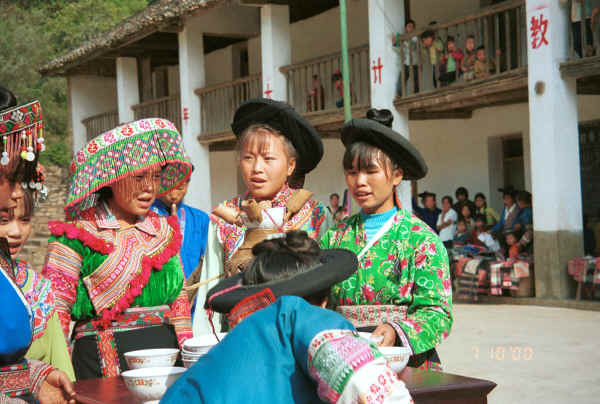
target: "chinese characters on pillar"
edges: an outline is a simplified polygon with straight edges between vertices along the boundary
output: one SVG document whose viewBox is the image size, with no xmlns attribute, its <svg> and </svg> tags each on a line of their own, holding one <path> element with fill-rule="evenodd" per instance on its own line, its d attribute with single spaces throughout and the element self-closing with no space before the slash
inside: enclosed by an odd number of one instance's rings
<svg viewBox="0 0 600 404">
<path fill-rule="evenodd" d="M 183 110 L 183 119 L 184 121 L 188 121 L 189 119 L 189 108 L 184 107 Z"/>
<path fill-rule="evenodd" d="M 531 42 L 531 47 L 535 50 L 540 48 L 540 47 L 549 45 L 547 37 L 548 28 L 549 24 L 549 20 L 545 18 L 543 12 L 539 12 L 538 14 L 532 16 L 530 22 L 529 27 Z"/>
<path fill-rule="evenodd" d="M 382 72 L 383 66 L 381 62 L 381 58 L 379 57 L 378 56 L 377 61 L 373 60 L 373 64 L 372 68 L 374 75 L 374 84 L 381 84 L 382 82 Z"/>
<path fill-rule="evenodd" d="M 268 83 L 267 82 L 266 90 L 264 92 L 266 98 L 270 99 L 272 98 L 271 95 L 273 92 L 274 91 L 270 88 L 270 84 Z"/>
</svg>

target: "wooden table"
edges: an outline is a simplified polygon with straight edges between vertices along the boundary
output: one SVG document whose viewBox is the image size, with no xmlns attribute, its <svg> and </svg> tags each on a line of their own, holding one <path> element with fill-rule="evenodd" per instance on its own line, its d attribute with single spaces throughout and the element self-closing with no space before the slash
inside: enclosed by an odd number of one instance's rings
<svg viewBox="0 0 600 404">
<path fill-rule="evenodd" d="M 486 380 L 465 377 L 451 374 L 408 368 L 401 374 L 416 404 L 487 404 L 487 396 L 497 384 Z M 120 377 L 112 377 L 114 378 L 82 380 L 75 383 L 76 399 L 80 404 L 118 404 L 122 403 L 131 404 L 137 402 Z"/>
</svg>

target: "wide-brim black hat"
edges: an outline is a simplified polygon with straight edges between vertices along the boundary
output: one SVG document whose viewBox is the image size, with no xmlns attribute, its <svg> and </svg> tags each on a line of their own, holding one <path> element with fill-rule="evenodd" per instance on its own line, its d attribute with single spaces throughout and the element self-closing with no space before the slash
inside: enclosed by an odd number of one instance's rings
<svg viewBox="0 0 600 404">
<path fill-rule="evenodd" d="M 348 278 L 357 270 L 358 262 L 356 255 L 351 251 L 343 249 L 325 249 L 321 251 L 319 264 L 296 274 L 288 278 L 259 284 L 244 285 L 242 272 L 220 282 L 209 291 L 206 298 L 205 307 L 221 313 L 228 313 L 240 301 L 261 291 L 269 288 L 276 298 L 283 296 L 292 296 L 307 297 L 324 290 Z M 218 293 L 231 288 L 235 288 L 227 292 L 219 295 Z"/>
<path fill-rule="evenodd" d="M 262 98 L 248 100 L 241 105 L 235 113 L 233 122 L 231 126 L 235 135 L 239 138 L 245 129 L 254 124 L 266 124 L 279 131 L 290 140 L 297 152 L 297 157 L 295 175 L 304 175 L 313 170 L 323 158 L 323 144 L 320 136 L 313 126 L 300 115 L 288 103 Z"/>
<path fill-rule="evenodd" d="M 417 195 L 421 198 L 425 198 L 429 196 L 436 197 L 436 194 L 428 191 L 425 191 Z"/>
<path fill-rule="evenodd" d="M 371 119 L 363 118 L 355 118 L 345 124 L 341 132 L 341 139 L 346 148 L 357 142 L 363 142 L 374 146 L 378 148 L 388 155 L 404 172 L 403 180 L 417 180 L 426 176 L 428 168 L 421 154 L 405 137 L 386 126 Z"/>
<path fill-rule="evenodd" d="M 498 188 L 498 191 L 502 193 L 504 195 L 510 195 L 514 197 L 516 195 L 517 191 L 512 185 L 510 185 L 503 188 Z"/>
</svg>

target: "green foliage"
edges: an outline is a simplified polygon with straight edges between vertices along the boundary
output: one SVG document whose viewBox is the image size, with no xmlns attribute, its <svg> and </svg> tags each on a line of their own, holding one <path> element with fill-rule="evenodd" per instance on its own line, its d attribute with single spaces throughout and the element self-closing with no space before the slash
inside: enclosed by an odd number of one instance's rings
<svg viewBox="0 0 600 404">
<path fill-rule="evenodd" d="M 43 108 L 46 131 L 47 151 L 42 154 L 42 162 L 66 166 L 71 158 L 71 149 L 68 131 L 68 113 L 66 89 L 66 80 L 60 77 L 42 78 L 37 71 L 39 67 L 53 58 L 112 27 L 124 19 L 146 7 L 148 0 L 26 0 L 10 1 L 0 0 L 0 53 L 2 57 L 0 65 L 0 83 L 13 91 L 20 102 L 39 98 Z"/>
</svg>

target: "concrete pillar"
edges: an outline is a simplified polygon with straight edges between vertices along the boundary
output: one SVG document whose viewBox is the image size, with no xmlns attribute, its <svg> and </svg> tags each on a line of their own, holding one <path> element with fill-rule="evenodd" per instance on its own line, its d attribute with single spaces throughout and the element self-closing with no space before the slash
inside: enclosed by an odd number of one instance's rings
<svg viewBox="0 0 600 404">
<path fill-rule="evenodd" d="M 138 72 L 137 62 L 136 58 L 128 57 L 118 57 L 116 61 L 117 91 L 118 97 L 118 108 L 119 122 L 123 123 L 133 121 L 134 119 L 134 112 L 131 107 L 140 103 Z"/>
<path fill-rule="evenodd" d="M 404 0 L 369 0 L 368 4 L 370 61 L 371 75 L 370 85 L 371 91 L 371 107 L 379 109 L 389 109 L 394 114 L 393 129 L 409 139 L 408 111 L 398 111 L 394 106 L 394 101 L 396 94 L 396 85 L 400 72 L 400 64 L 397 53 L 392 48 L 392 37 L 399 30 L 403 30 L 405 19 L 405 9 Z M 404 209 L 412 210 L 411 197 L 411 189 L 409 181 L 403 181 L 398 190 L 400 199 Z"/>
<path fill-rule="evenodd" d="M 583 255 L 581 194 L 576 83 L 575 79 L 562 79 L 559 70 L 559 63 L 567 59 L 569 39 L 568 33 L 569 9 L 561 6 L 559 1 L 527 0 L 528 47 L 529 83 L 530 148 L 534 222 L 536 296 L 543 298 L 569 298 L 570 281 L 566 269 L 568 259 Z"/>
<path fill-rule="evenodd" d="M 68 100 L 70 115 L 70 126 L 72 130 L 73 140 L 72 144 L 74 153 L 82 149 L 85 145 L 87 141 L 87 132 L 82 120 L 109 111 L 114 110 L 117 100 L 117 95 L 116 82 L 114 78 L 107 77 L 81 75 L 67 76 Z"/>
<path fill-rule="evenodd" d="M 210 213 L 212 207 L 211 192 L 210 159 L 208 146 L 201 145 L 196 138 L 201 134 L 200 99 L 193 90 L 205 87 L 205 67 L 202 25 L 188 22 L 178 36 L 179 48 L 179 59 L 180 87 L 182 115 L 182 133 L 185 149 L 195 167 L 185 200 L 189 204 Z"/>
<path fill-rule="evenodd" d="M 283 101 L 287 101 L 287 81 L 285 75 L 279 71 L 280 67 L 291 64 L 291 39 L 289 5 L 273 5 L 269 4 L 261 7 L 261 44 L 262 66 L 263 90 L 263 97 Z"/>
</svg>

